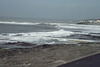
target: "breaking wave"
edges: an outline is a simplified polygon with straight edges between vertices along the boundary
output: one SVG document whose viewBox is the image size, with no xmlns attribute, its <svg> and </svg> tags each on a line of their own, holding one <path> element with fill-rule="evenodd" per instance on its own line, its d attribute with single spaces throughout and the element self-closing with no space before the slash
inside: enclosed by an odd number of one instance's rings
<svg viewBox="0 0 100 67">
<path fill-rule="evenodd" d="M 70 31 L 66 31 L 62 29 L 63 30 L 49 32 L 37 32 L 23 33 L 10 33 L 6 34 L 8 33 L 4 34 L 1 34 L 0 37 L 0 41 L 8 43 L 6 42 L 24 42 L 38 44 L 42 44 L 51 43 L 55 42 L 55 44 L 58 39 L 58 42 L 61 38 L 62 37 L 70 36 L 70 35 L 74 34 L 74 33 Z"/>
</svg>

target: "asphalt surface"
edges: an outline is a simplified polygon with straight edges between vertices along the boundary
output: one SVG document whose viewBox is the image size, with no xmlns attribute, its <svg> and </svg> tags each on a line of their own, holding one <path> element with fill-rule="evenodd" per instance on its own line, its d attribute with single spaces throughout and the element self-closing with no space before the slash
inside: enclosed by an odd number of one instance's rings
<svg viewBox="0 0 100 67">
<path fill-rule="evenodd" d="M 100 67 L 100 54 L 96 54 L 96 55 L 91 56 L 77 60 L 78 61 L 74 61 L 70 63 L 64 64 L 57 67 Z"/>
</svg>

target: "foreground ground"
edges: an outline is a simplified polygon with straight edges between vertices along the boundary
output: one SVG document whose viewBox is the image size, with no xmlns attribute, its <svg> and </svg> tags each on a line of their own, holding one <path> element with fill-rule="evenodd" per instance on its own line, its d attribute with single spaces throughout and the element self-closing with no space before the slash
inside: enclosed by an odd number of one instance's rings
<svg viewBox="0 0 100 67">
<path fill-rule="evenodd" d="M 8 49 L 10 50 L 4 49 L 0 49 L 0 67 L 56 67 L 63 64 L 68 63 L 75 60 L 88 56 L 95 54 L 100 53 L 100 43 L 82 43 L 77 45 L 75 44 L 59 45 L 52 45 L 54 46 L 50 45 L 52 46 L 48 45 L 45 45 L 34 48 L 28 49 Z"/>
</svg>

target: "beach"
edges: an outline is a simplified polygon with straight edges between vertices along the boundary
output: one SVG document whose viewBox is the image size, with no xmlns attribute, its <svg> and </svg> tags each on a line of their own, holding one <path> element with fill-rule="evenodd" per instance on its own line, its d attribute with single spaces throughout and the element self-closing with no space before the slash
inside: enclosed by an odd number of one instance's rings
<svg viewBox="0 0 100 67">
<path fill-rule="evenodd" d="M 48 44 L 38 46 L 33 48 L 27 49 L 29 48 L 24 49 L 26 48 L 20 49 L 2 49 L 1 47 L 0 52 L 0 67 L 56 67 L 60 65 L 74 61 L 79 59 L 85 57 L 96 54 L 100 53 L 100 43 L 81 43 L 77 44 L 64 44 L 56 45 L 58 44 L 52 45 L 46 45 Z"/>
<path fill-rule="evenodd" d="M 100 0 L 86 0 L 88 1 L 80 0 L 76 1 L 68 0 L 23 0 L 1 0 L 0 3 L 0 67 L 53 67 L 66 66 L 67 64 L 75 62 L 76 65 L 77 63 L 86 67 L 82 62 L 82 65 L 80 59 L 83 59 L 87 57 L 93 56 L 99 54 L 100 57 Z M 98 60 L 97 56 L 96 59 L 94 59 L 92 63 L 87 67 L 92 67 L 94 65 L 91 65 L 92 64 L 95 64 L 94 66 L 99 63 L 97 63 L 100 58 Z M 85 63 L 88 65 L 88 62 L 92 60 L 88 59 L 90 60 L 83 63 Z M 78 67 L 82 67 L 82 66 L 75 66 Z M 80 60 L 79 62 L 78 62 L 75 61 Z M 72 63 L 71 65 L 75 67 Z M 96 60 L 96 62 L 94 61 L 94 60 Z"/>
</svg>

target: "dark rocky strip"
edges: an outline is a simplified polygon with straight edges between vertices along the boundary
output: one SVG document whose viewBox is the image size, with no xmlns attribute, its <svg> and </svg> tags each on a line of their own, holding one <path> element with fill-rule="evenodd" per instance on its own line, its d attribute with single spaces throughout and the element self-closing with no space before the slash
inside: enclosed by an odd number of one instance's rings
<svg viewBox="0 0 100 67">
<path fill-rule="evenodd" d="M 32 44 L 24 42 L 9 42 L 2 45 L 15 45 L 26 46 L 32 46 L 37 44 Z"/>
</svg>

